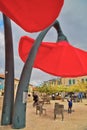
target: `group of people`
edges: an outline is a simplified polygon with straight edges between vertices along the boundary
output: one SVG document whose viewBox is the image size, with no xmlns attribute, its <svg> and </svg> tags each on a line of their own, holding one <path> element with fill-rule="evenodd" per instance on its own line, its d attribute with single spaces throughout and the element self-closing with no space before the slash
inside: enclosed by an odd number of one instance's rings
<svg viewBox="0 0 87 130">
<path fill-rule="evenodd" d="M 33 101 L 33 107 L 37 105 L 39 100 L 39 98 L 37 94 L 35 93 L 33 93 L 33 99 L 34 103 Z M 72 108 L 73 104 L 72 99 L 67 99 L 68 103 L 68 113 L 71 113 L 72 112 Z"/>
<path fill-rule="evenodd" d="M 72 97 L 69 99 L 67 99 L 68 103 L 68 113 L 71 113 L 72 111 L 73 102 L 72 101 Z M 82 103 L 83 93 L 82 92 L 79 92 L 77 96 L 80 103 L 81 101 Z"/>
</svg>

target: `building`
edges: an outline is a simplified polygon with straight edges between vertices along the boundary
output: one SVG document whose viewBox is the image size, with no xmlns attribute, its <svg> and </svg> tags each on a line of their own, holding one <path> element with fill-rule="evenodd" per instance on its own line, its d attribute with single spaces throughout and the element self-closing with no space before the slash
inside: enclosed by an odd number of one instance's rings
<svg viewBox="0 0 87 130">
<path fill-rule="evenodd" d="M 61 84 L 67 86 L 73 85 L 78 83 L 79 82 L 87 82 L 87 76 L 80 76 L 82 77 L 70 78 L 61 78 Z"/>
<path fill-rule="evenodd" d="M 44 82 L 44 84 L 49 85 L 56 86 L 57 85 L 61 85 L 68 86 L 76 84 L 79 82 L 87 82 L 87 76 L 80 76 L 82 77 L 70 78 L 63 78 L 65 77 L 61 78 L 58 78 L 49 80 Z"/>
<path fill-rule="evenodd" d="M 0 76 L 0 90 L 4 89 L 4 75 L 2 73 Z"/>
<path fill-rule="evenodd" d="M 1 74 L 0 75 L 0 92 L 4 91 L 5 79 L 5 75 Z M 15 78 L 14 81 L 14 93 L 16 94 L 19 82 L 19 79 Z M 32 93 L 34 86 L 31 84 L 29 84 L 29 86 L 28 93 Z"/>
</svg>

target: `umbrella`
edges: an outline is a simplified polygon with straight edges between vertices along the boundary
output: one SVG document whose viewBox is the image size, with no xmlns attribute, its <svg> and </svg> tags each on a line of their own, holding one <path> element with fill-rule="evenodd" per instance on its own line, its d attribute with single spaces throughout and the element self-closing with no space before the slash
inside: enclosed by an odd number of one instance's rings
<svg viewBox="0 0 87 130">
<path fill-rule="evenodd" d="M 87 52 L 78 48 L 75 47 L 71 45 L 68 41 L 64 40 L 53 43 L 55 42 L 42 42 L 40 47 L 37 53 L 35 60 L 34 65 L 33 67 L 38 68 L 50 74 L 52 74 L 56 76 L 67 77 L 75 77 L 80 76 L 87 75 Z M 26 36 L 25 36 L 21 38 L 19 44 L 19 54 L 22 60 L 25 62 L 28 55 L 34 42 L 34 39 L 30 38 Z"/>
<path fill-rule="evenodd" d="M 64 0 L 0 0 L 0 10 L 6 15 L 10 18 L 20 26 L 26 31 L 31 32 L 35 32 L 36 30 L 36 32 L 44 29 L 54 22 L 55 20 L 58 16 L 60 12 L 64 2 Z"/>
</svg>

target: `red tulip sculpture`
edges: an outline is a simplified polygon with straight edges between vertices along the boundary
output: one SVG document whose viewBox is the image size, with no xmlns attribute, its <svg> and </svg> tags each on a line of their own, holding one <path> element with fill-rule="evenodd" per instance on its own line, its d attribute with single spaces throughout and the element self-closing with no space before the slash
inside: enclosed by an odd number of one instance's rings
<svg viewBox="0 0 87 130">
<path fill-rule="evenodd" d="M 71 45 L 68 41 L 63 40 L 55 43 L 46 42 L 42 42 L 37 53 L 34 63 L 34 66 L 32 67 L 38 68 L 50 74 L 52 74 L 56 76 L 67 77 L 75 77 L 85 75 L 87 75 L 87 52 L 75 47 Z M 19 44 L 19 54 L 22 60 L 25 62 L 30 51 L 33 45 L 34 41 L 34 39 L 32 39 L 26 36 L 25 36 L 21 38 Z"/>
<path fill-rule="evenodd" d="M 53 23 L 55 20 L 59 15 L 62 7 L 64 3 L 64 0 L 0 0 L 0 8 L 1 12 L 2 12 L 7 16 L 12 19 L 12 20 L 26 31 L 29 32 L 35 32 L 40 31 L 44 29 Z"/>
</svg>

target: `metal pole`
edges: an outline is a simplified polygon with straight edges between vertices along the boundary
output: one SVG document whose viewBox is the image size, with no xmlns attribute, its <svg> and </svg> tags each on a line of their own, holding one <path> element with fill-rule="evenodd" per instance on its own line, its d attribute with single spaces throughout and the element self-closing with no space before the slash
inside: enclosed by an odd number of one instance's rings
<svg viewBox="0 0 87 130">
<path fill-rule="evenodd" d="M 20 80 L 18 87 L 16 98 L 14 107 L 14 111 L 13 120 L 12 127 L 15 129 L 23 128 L 25 127 L 26 117 L 26 103 L 27 105 L 26 99 L 28 91 L 28 87 L 30 80 L 32 69 L 34 61 L 36 55 L 41 42 L 42 42 L 42 41 L 46 34 L 53 25 L 57 31 L 58 34 L 58 27 L 55 26 L 59 26 L 56 20 L 52 25 L 40 33 L 35 42 L 30 52 L 30 54 L 29 54 L 23 69 Z"/>
<path fill-rule="evenodd" d="M 7 125 L 12 123 L 13 108 L 14 100 L 14 64 L 13 49 L 13 45 L 12 36 L 11 23 L 10 19 L 3 14 L 4 28 L 5 45 L 5 83 L 4 96 L 3 103 L 2 114 L 1 121 L 1 125 Z"/>
<path fill-rule="evenodd" d="M 31 75 L 33 65 L 35 57 L 41 42 L 45 36 L 46 34 L 52 26 L 52 25 L 40 33 L 35 42 L 33 46 L 27 59 L 22 72 L 20 80 L 18 87 L 18 89 L 15 102 L 14 109 L 13 121 L 12 126 L 14 129 L 20 128 L 24 128 L 25 127 L 26 117 L 26 99 L 25 99 L 27 96 L 28 91 L 28 87 Z"/>
<path fill-rule="evenodd" d="M 55 28 L 58 34 L 57 42 L 58 41 L 64 41 L 62 40 L 68 41 L 66 36 L 64 34 L 61 28 L 59 21 L 56 21 L 55 25 L 54 23 L 54 28 Z"/>
</svg>

